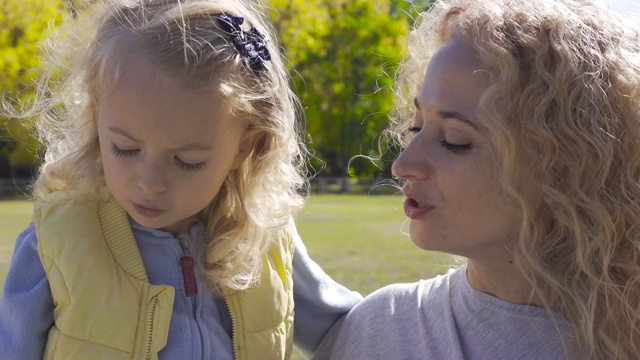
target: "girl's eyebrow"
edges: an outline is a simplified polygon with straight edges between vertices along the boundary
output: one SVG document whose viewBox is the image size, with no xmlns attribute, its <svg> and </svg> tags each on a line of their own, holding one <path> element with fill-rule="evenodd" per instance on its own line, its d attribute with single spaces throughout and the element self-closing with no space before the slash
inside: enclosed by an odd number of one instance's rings
<svg viewBox="0 0 640 360">
<path fill-rule="evenodd" d="M 443 111 L 445 110 L 437 112 L 438 117 L 443 118 L 441 119 L 452 118 L 458 120 L 470 126 L 478 131 L 480 130 L 478 125 L 463 114 L 457 111 Z M 415 106 L 418 110 L 421 110 L 416 96 L 413 101 Z"/>
<path fill-rule="evenodd" d="M 187 144 L 175 149 L 171 150 L 177 152 L 188 151 L 207 151 L 213 149 L 213 147 L 211 146 L 201 144 L 197 143 L 192 143 L 194 144 Z"/>
<path fill-rule="evenodd" d="M 189 151 L 210 151 L 214 147 L 197 143 L 190 143 L 171 150 L 176 152 Z M 137 143 L 143 143 L 125 130 L 115 126 L 111 126 L 107 128 L 112 132 L 119 134 L 126 137 L 131 140 Z"/>
<path fill-rule="evenodd" d="M 136 138 L 125 130 L 115 126 L 109 126 L 108 129 L 109 130 L 114 133 L 122 135 L 137 143 L 141 143 L 141 141 Z"/>
</svg>

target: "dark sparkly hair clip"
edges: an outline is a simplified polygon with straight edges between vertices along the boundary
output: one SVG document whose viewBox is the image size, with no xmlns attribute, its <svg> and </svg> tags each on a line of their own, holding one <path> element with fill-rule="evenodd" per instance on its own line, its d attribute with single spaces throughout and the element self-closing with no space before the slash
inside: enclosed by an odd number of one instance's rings
<svg viewBox="0 0 640 360">
<path fill-rule="evenodd" d="M 266 62 L 271 59 L 270 53 L 266 47 L 266 41 L 264 35 L 260 33 L 257 29 L 253 27 L 248 31 L 244 30 L 241 26 L 244 21 L 244 17 L 237 17 L 222 13 L 219 17 L 222 25 L 222 29 L 229 34 L 230 38 L 243 60 L 243 63 L 251 69 L 256 76 L 260 76 L 263 72 L 267 70 Z"/>
</svg>

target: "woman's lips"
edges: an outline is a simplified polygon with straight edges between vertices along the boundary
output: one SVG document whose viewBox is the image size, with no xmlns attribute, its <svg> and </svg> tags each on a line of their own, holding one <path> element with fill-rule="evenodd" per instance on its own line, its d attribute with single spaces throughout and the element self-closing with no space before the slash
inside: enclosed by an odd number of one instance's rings
<svg viewBox="0 0 640 360">
<path fill-rule="evenodd" d="M 422 206 L 415 200 L 411 198 L 407 198 L 404 203 L 404 209 L 406 216 L 413 220 L 421 218 L 423 216 L 433 209 L 435 207 L 429 206 Z"/>
</svg>

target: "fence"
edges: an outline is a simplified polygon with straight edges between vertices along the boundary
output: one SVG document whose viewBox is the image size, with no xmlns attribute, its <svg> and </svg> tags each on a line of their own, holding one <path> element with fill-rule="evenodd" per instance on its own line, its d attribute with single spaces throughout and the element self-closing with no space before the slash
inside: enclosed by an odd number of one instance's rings
<svg viewBox="0 0 640 360">
<path fill-rule="evenodd" d="M 29 178 L 14 179 L 10 179 L 0 178 L 0 199 L 13 199 L 28 198 L 30 193 L 30 186 L 32 183 L 33 179 Z"/>
<path fill-rule="evenodd" d="M 373 178 L 341 177 L 316 177 L 310 181 L 311 188 L 311 192 L 320 194 L 333 193 L 366 194 L 394 194 L 399 191 L 389 179 Z"/>
<path fill-rule="evenodd" d="M 357 194 L 394 194 L 398 192 L 397 188 L 393 186 L 391 181 L 378 178 L 337 177 L 315 177 L 310 182 L 310 186 L 311 193 L 324 194 L 336 194 L 340 193 Z M 33 180 L 26 177 L 26 179 L 0 179 L 0 199 L 13 199 L 28 198 L 30 193 L 30 186 Z"/>
</svg>

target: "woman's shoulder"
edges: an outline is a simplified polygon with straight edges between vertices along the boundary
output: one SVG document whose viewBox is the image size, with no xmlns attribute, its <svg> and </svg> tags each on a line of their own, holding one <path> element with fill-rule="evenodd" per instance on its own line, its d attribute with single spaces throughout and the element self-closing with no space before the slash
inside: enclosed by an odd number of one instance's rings
<svg viewBox="0 0 640 360">
<path fill-rule="evenodd" d="M 450 278 L 456 273 L 458 269 L 451 269 L 444 274 L 427 279 L 423 279 L 413 283 L 398 283 L 385 286 L 371 293 L 368 297 L 371 301 L 384 300 L 415 300 L 423 296 L 432 296 L 439 292 L 448 288 L 451 280 Z"/>
<path fill-rule="evenodd" d="M 442 328 L 449 327 L 452 322 L 449 295 L 450 280 L 457 270 L 451 270 L 445 274 L 413 283 L 403 283 L 388 285 L 366 296 L 364 300 L 355 306 L 330 332 L 323 341 L 314 359 L 339 358 L 359 359 L 378 358 L 422 358 L 427 356 L 423 353 L 419 354 L 414 353 L 416 349 L 435 351 L 439 354 L 440 344 L 420 345 L 427 339 L 436 339 Z"/>
<path fill-rule="evenodd" d="M 377 314 L 388 314 L 393 316 L 397 316 L 409 309 L 413 309 L 422 308 L 424 303 L 428 303 L 431 305 L 448 303 L 449 291 L 451 277 L 459 270 L 455 269 L 451 269 L 447 273 L 412 283 L 398 283 L 385 286 L 373 292 L 364 298 L 364 300 L 354 307 L 349 316 L 357 317 L 361 312 L 365 317 L 374 312 Z"/>
</svg>

